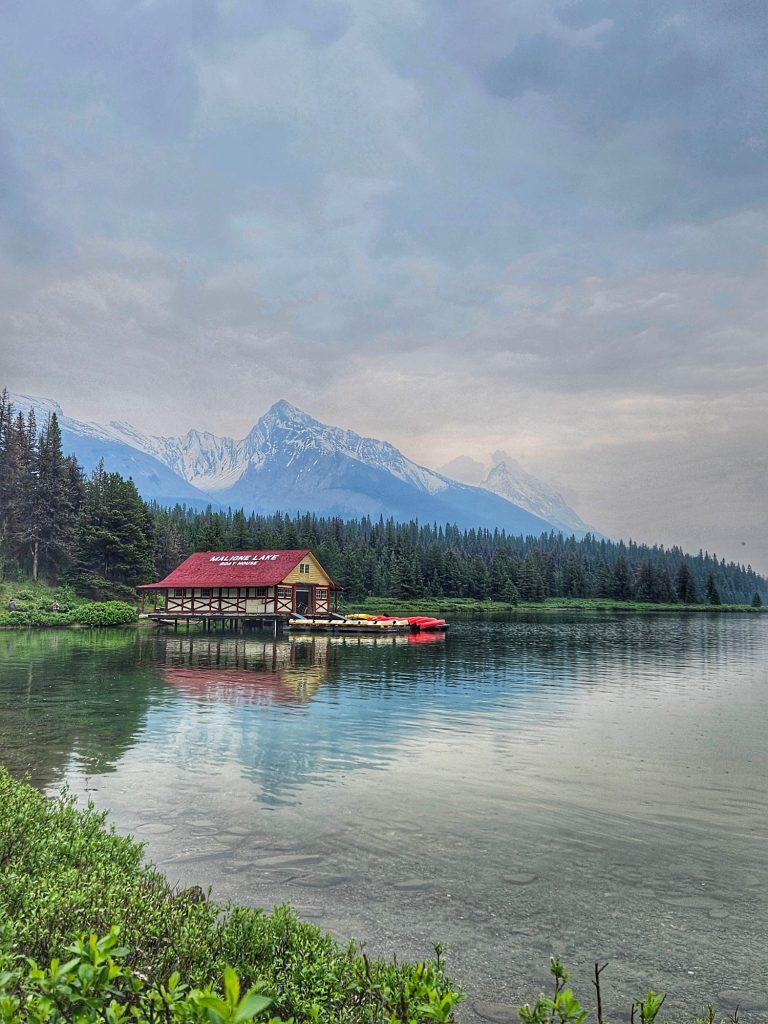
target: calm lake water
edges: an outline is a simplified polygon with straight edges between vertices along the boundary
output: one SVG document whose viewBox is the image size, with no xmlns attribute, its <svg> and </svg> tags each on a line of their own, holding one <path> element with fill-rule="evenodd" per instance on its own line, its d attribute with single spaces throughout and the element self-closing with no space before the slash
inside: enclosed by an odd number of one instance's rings
<svg viewBox="0 0 768 1024">
<path fill-rule="evenodd" d="M 553 618 L 456 622 L 447 637 L 391 640 L 164 635 L 144 631 L 0 633 L 0 760 L 46 789 L 64 783 L 111 811 L 117 827 L 145 841 L 150 856 L 174 883 L 211 885 L 215 896 L 264 906 L 290 899 L 302 914 L 342 938 L 356 936 L 373 953 L 414 959 L 430 955 L 432 938 L 448 942 L 451 972 L 470 994 L 461 1014 L 464 1020 L 516 1020 L 515 1008 L 546 985 L 549 954 L 562 956 L 587 1000 L 592 961 L 611 961 L 604 977 L 611 1020 L 627 1020 L 628 997 L 651 985 L 668 993 L 667 1015 L 685 1022 L 710 997 L 726 1009 L 740 1002 L 743 1021 L 765 1021 L 768 882 L 768 617 L 701 615 L 682 617 Z"/>
</svg>

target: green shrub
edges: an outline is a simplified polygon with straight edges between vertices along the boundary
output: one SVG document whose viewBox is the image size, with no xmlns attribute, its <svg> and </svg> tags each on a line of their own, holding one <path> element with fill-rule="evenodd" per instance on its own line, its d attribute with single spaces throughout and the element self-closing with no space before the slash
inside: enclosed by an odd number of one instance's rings
<svg viewBox="0 0 768 1024">
<path fill-rule="evenodd" d="M 572 989 L 565 987 L 570 975 L 559 959 L 552 957 L 550 961 L 550 972 L 554 981 L 554 989 L 551 998 L 541 993 L 533 1004 L 526 1004 L 518 1010 L 522 1024 L 583 1024 L 591 1015 L 580 1003 Z M 639 996 L 632 1000 L 629 1019 L 636 1024 L 655 1024 L 666 997 L 649 989 L 644 996 Z M 603 1014 L 603 1006 L 601 986 L 601 976 L 607 964 L 600 965 L 595 963 L 593 984 L 597 1001 L 596 1024 L 609 1024 Z M 715 1005 L 709 1004 L 701 1016 L 696 1017 L 692 1024 L 717 1024 Z M 719 1024 L 739 1024 L 738 1009 L 728 1017 L 720 1019 Z M 657 1024 L 670 1024 L 666 1019 Z"/>
<path fill-rule="evenodd" d="M 101 603 L 96 602 L 82 605 L 75 610 L 75 621 L 80 624 L 88 626 L 102 626 L 121 625 L 136 621 L 137 617 L 136 608 L 124 601 L 108 601 Z"/>
<path fill-rule="evenodd" d="M 314 925 L 301 922 L 289 907 L 279 907 L 269 915 L 260 910 L 214 904 L 199 891 L 174 891 L 160 874 L 144 862 L 142 848 L 129 838 L 119 836 L 92 807 L 79 808 L 67 794 L 51 800 L 29 786 L 15 781 L 0 767 L 0 920 L 7 918 L 12 925 L 12 949 L 0 971 L 12 971 L 10 1000 L 42 997 L 38 987 L 59 983 L 50 977 L 63 969 L 58 961 L 45 977 L 25 975 L 19 957 L 31 958 L 37 966 L 76 952 L 80 965 L 72 970 L 79 976 L 83 961 L 93 954 L 93 944 L 101 942 L 100 953 L 142 983 L 137 999 L 163 999 L 162 992 L 200 990 L 190 1006 L 179 1007 L 180 1017 L 156 1015 L 155 1020 L 197 1022 L 200 1005 L 206 1010 L 207 1024 L 240 1023 L 220 1002 L 212 1003 L 210 987 L 230 967 L 250 991 L 271 997 L 276 1014 L 310 1024 L 392 1024 L 396 1021 L 447 1024 L 460 997 L 445 977 L 439 957 L 420 964 L 393 964 L 360 956 L 353 944 L 342 946 Z M 126 979 L 111 978 L 118 992 L 90 992 L 83 1022 L 100 1019 L 110 1024 L 121 1024 L 132 996 Z M 0 997 L 0 1023 L 10 1024 L 26 1019 L 49 1023 L 81 1019 L 66 1000 L 54 1018 L 5 1015 Z M 223 1000 L 232 1002 L 232 974 Z M 125 947 L 118 957 L 115 926 Z M 107 959 L 87 969 L 101 970 Z M 65 978 L 62 984 L 72 989 L 74 982 Z M 118 1006 L 110 1017 L 110 1000 Z"/>
<path fill-rule="evenodd" d="M 33 607 L 20 609 L 14 613 L 0 612 L 0 626 L 30 627 L 79 625 L 93 627 L 101 627 L 125 625 L 136 621 L 138 617 L 136 607 L 122 601 L 84 603 L 73 607 L 62 606 L 59 612 L 52 612 L 50 602 L 40 602 Z"/>
<path fill-rule="evenodd" d="M 182 984 L 178 974 L 172 975 L 167 985 L 150 982 L 126 966 L 124 961 L 129 951 L 119 945 L 119 929 L 113 928 L 104 936 L 81 934 L 62 951 L 68 955 L 63 962 L 55 956 L 45 968 L 31 959 L 24 959 L 17 953 L 13 925 L 9 922 L 0 932 L 0 1021 L 4 1024 L 68 1024 L 72 1021 L 82 1024 L 156 1024 L 161 1020 L 166 1024 L 242 1024 L 265 1012 L 274 1001 L 255 985 L 241 996 L 239 980 L 232 969 L 225 969 L 221 996 L 217 995 L 212 986 L 200 989 Z M 271 1017 L 270 1024 L 280 1019 Z"/>
</svg>

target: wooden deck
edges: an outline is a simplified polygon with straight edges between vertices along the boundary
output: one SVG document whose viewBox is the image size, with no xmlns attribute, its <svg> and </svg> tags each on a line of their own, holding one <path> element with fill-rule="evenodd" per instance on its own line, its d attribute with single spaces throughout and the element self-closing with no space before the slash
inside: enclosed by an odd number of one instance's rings
<svg viewBox="0 0 768 1024">
<path fill-rule="evenodd" d="M 143 614 L 139 617 L 151 620 L 159 627 L 172 628 L 174 632 L 178 632 L 180 623 L 188 632 L 191 624 L 200 625 L 207 631 L 223 631 L 242 632 L 247 629 L 276 631 L 287 626 L 290 614 L 262 614 L 242 613 L 236 614 L 203 612 L 179 615 L 172 612 L 157 611 Z"/>
</svg>

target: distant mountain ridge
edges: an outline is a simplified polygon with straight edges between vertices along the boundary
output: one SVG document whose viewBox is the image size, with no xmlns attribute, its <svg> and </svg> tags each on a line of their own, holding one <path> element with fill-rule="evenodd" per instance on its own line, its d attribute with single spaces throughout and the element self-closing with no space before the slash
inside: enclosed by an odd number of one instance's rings
<svg viewBox="0 0 768 1024">
<path fill-rule="evenodd" d="M 124 422 L 112 421 L 108 426 L 71 419 L 55 401 L 12 394 L 13 405 L 26 410 L 34 406 L 39 416 L 55 411 L 60 422 L 65 450 L 73 452 L 88 472 L 102 459 L 107 469 L 132 477 L 143 497 L 165 504 L 183 503 L 195 507 L 238 507 L 257 512 L 311 512 L 322 515 L 390 517 L 400 521 L 451 522 L 463 527 L 500 528 L 510 533 L 538 535 L 562 526 L 490 488 L 470 486 L 410 461 L 391 444 L 321 423 L 285 400 L 275 403 L 242 440 L 236 440 L 193 429 L 180 438 L 149 435 Z M 572 532 L 585 533 L 583 525 Z"/>
<path fill-rule="evenodd" d="M 594 532 L 565 501 L 560 494 L 526 471 L 514 460 L 506 459 L 493 466 L 479 486 L 499 495 L 527 510 L 545 519 L 565 532 L 581 535 L 587 532 Z"/>
</svg>

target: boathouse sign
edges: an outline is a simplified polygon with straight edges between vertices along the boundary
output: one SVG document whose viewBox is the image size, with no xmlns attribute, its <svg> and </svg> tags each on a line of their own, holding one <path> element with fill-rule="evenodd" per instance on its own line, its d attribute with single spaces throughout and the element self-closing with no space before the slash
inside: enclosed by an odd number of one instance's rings
<svg viewBox="0 0 768 1024">
<path fill-rule="evenodd" d="M 249 554 L 241 555 L 218 555 L 210 557 L 210 562 L 225 566 L 229 566 L 236 565 L 241 566 L 255 565 L 262 562 L 277 561 L 280 555 L 276 554 L 267 554 L 253 555 Z"/>
</svg>

